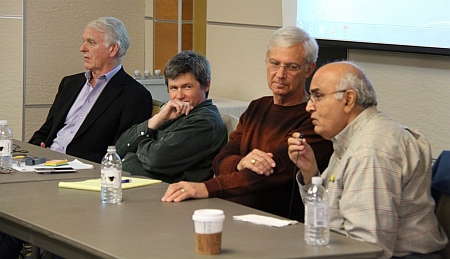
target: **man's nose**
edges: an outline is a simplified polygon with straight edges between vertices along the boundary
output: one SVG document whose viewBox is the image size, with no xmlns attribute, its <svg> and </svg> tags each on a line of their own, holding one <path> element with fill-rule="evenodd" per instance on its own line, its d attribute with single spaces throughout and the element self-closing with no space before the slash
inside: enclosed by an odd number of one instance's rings
<svg viewBox="0 0 450 259">
<path fill-rule="evenodd" d="M 282 77 L 286 76 L 287 73 L 285 72 L 287 72 L 285 67 L 283 66 L 281 66 L 276 70 L 276 74 L 278 77 Z"/>
<path fill-rule="evenodd" d="M 306 110 L 307 112 L 311 112 L 315 110 L 315 106 L 311 99 L 310 98 L 307 102 Z"/>
<path fill-rule="evenodd" d="M 176 98 L 178 99 L 182 99 L 184 96 L 183 89 L 181 88 L 180 87 L 177 91 Z"/>
<path fill-rule="evenodd" d="M 80 48 L 80 52 L 84 52 L 87 51 L 87 48 L 85 47 L 86 43 L 83 43 Z"/>
</svg>

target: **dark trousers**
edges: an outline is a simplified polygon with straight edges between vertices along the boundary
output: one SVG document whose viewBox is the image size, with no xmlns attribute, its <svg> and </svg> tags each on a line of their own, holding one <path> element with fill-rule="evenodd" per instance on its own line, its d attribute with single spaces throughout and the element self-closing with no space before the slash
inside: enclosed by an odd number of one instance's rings
<svg viewBox="0 0 450 259">
<path fill-rule="evenodd" d="M 20 240 L 14 237 L 0 231 L 0 258 L 5 259 L 16 259 L 18 258 L 23 246 L 23 242 Z"/>
<path fill-rule="evenodd" d="M 394 259 L 441 259 L 443 258 L 439 252 L 433 252 L 435 253 L 427 254 L 422 254 L 414 253 L 407 256 L 401 257 L 391 257 Z"/>
</svg>

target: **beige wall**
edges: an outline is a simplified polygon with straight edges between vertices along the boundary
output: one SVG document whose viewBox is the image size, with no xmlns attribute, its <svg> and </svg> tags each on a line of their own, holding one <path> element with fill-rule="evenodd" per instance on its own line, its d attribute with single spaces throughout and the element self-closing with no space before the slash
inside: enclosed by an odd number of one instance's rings
<svg viewBox="0 0 450 259">
<path fill-rule="evenodd" d="M 370 78 L 377 92 L 380 110 L 388 114 L 407 127 L 420 129 L 428 137 L 435 159 L 443 150 L 450 149 L 450 116 L 448 112 L 450 108 L 450 63 L 450 57 L 439 56 L 373 51 L 351 50 L 348 58 L 363 67 Z"/>
<path fill-rule="evenodd" d="M 212 81 L 211 96 L 249 101 L 264 95 L 270 95 L 266 80 L 264 60 L 267 41 L 273 31 L 282 25 L 282 5 L 281 0 L 208 0 L 207 27 L 207 56 L 212 66 Z M 379 109 L 385 112 L 407 126 L 420 129 L 426 134 L 430 141 L 434 157 L 438 156 L 443 149 L 450 149 L 450 117 L 447 113 L 450 109 L 450 102 L 447 101 L 450 96 L 450 57 L 373 51 L 349 50 L 349 59 L 355 62 L 365 69 L 376 88 L 379 98 Z"/>
<path fill-rule="evenodd" d="M 212 98 L 217 97 L 249 101 L 265 95 L 272 95 L 267 83 L 264 62 L 267 42 L 273 31 L 282 26 L 281 0 L 230 0 L 226 1 L 216 0 L 208 0 L 207 5 L 207 46 L 206 54 L 211 64 L 212 70 L 212 81 L 210 93 Z"/>
<path fill-rule="evenodd" d="M 0 39 L 2 39 L 2 58 L 0 64 L 0 76 L 1 80 L 0 87 L 0 119 L 4 119 L 8 120 L 8 124 L 12 131 L 15 138 L 21 138 L 22 130 L 23 96 L 23 58 L 22 51 L 23 47 L 22 40 L 22 0 L 0 0 Z"/>
</svg>

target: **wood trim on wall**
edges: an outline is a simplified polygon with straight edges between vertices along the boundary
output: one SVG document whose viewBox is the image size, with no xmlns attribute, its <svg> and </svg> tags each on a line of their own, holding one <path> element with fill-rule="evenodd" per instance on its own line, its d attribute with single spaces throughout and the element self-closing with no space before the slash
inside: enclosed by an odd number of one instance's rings
<svg viewBox="0 0 450 259">
<path fill-rule="evenodd" d="M 207 7 L 207 0 L 195 0 L 193 6 L 193 50 L 202 54 L 206 56 L 206 29 Z"/>
<path fill-rule="evenodd" d="M 154 36 L 153 65 L 154 69 L 160 69 L 163 73 L 166 62 L 169 58 L 178 53 L 178 0 L 154 0 L 153 4 L 154 30 Z M 181 50 L 193 50 L 206 55 L 206 16 L 207 0 L 182 0 L 182 33 Z"/>
</svg>

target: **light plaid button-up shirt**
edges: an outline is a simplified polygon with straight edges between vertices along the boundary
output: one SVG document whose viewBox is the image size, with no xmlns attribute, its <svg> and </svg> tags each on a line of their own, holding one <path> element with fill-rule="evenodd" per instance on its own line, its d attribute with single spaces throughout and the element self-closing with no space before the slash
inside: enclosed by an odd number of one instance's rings
<svg viewBox="0 0 450 259">
<path fill-rule="evenodd" d="M 365 110 L 343 130 L 339 134 L 332 138 L 334 150 L 328 167 L 322 175 L 324 183 L 328 190 L 330 224 L 330 228 L 350 237 L 379 245 L 384 249 L 384 257 L 403 256 L 413 253 L 427 254 L 442 249 L 448 241 L 434 214 L 435 203 L 431 196 L 430 190 L 431 184 L 431 152 L 429 144 L 425 137 L 419 132 L 408 129 L 378 111 L 375 106 Z M 300 190 L 303 198 L 308 186 L 303 186 Z"/>
</svg>

